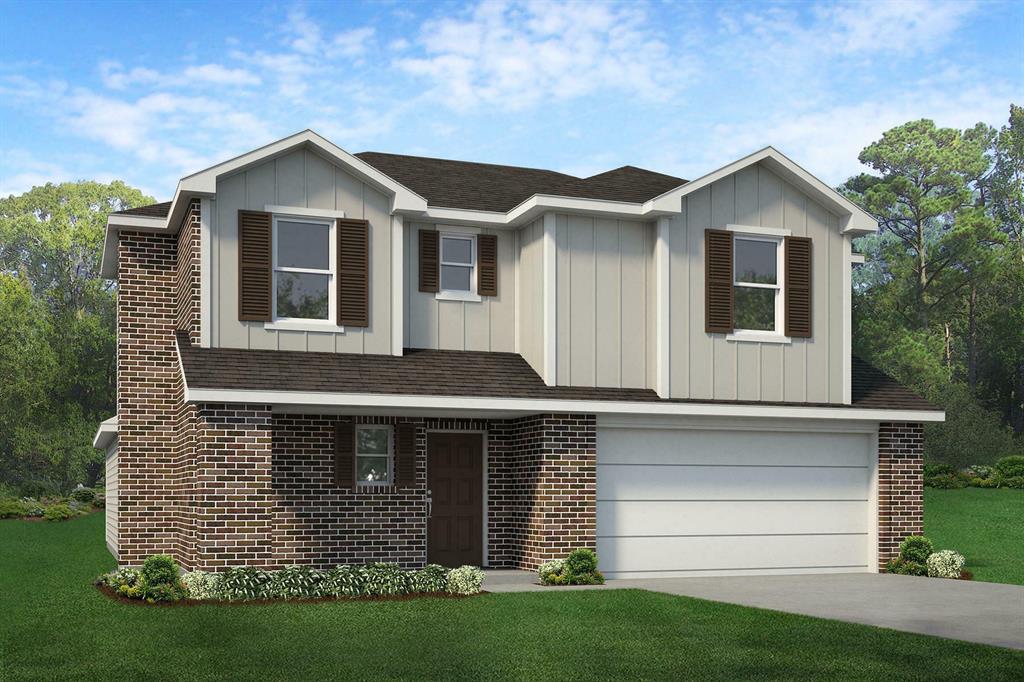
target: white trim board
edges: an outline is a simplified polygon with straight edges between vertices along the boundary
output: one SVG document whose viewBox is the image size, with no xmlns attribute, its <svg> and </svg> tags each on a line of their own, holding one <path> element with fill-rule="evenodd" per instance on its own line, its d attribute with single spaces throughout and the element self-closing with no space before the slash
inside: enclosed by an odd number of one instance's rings
<svg viewBox="0 0 1024 682">
<path fill-rule="evenodd" d="M 336 408 L 367 410 L 468 411 L 478 414 L 508 415 L 547 412 L 568 412 L 604 415 L 644 415 L 750 417 L 801 419 L 825 419 L 869 421 L 937 422 L 946 419 L 943 411 L 883 410 L 843 407 L 828 407 L 699 403 L 659 401 L 595 401 L 583 400 L 432 396 L 392 394 L 342 393 L 191 388 L 185 385 L 185 401 L 190 402 L 256 403 L 269 404 L 283 411 L 301 407 Z"/>
</svg>

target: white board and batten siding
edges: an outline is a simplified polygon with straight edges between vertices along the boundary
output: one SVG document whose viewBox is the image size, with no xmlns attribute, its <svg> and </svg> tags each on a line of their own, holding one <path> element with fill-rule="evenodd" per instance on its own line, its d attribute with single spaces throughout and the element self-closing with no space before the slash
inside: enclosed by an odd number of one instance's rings
<svg viewBox="0 0 1024 682">
<path fill-rule="evenodd" d="M 118 559 L 118 467 L 117 446 L 116 441 L 107 449 L 105 463 L 105 539 L 108 549 L 114 557 Z"/>
<path fill-rule="evenodd" d="M 482 228 L 473 232 L 480 234 L 492 234 L 497 236 L 497 296 L 483 296 L 480 301 L 438 300 L 435 294 L 419 292 L 419 229 L 445 231 L 445 226 L 406 221 L 404 230 L 405 250 L 405 273 L 404 346 L 408 348 L 423 348 L 449 350 L 515 352 L 516 294 L 516 265 L 518 249 L 518 234 L 515 230 Z M 455 232 L 465 228 L 451 227 Z"/>
<path fill-rule="evenodd" d="M 844 236 L 840 233 L 838 219 L 815 201 L 761 165 L 754 165 L 728 176 L 683 198 L 680 214 L 671 216 L 670 225 L 669 273 L 670 343 L 669 371 L 671 398 L 834 403 L 843 402 L 843 336 L 850 331 L 843 329 L 843 271 L 850 266 L 844 259 Z M 788 344 L 727 341 L 726 335 L 705 333 L 704 241 L 706 228 L 723 229 L 729 224 L 789 230 L 793 235 L 813 238 L 812 339 L 795 338 Z"/>
<path fill-rule="evenodd" d="M 517 285 L 516 314 L 516 333 L 517 350 L 538 374 L 544 375 L 544 222 L 542 218 L 532 222 L 518 231 L 518 270 L 516 276 Z"/>
<path fill-rule="evenodd" d="M 558 214 L 556 218 L 556 339 L 557 385 L 644 388 L 653 386 L 654 309 L 652 303 L 654 229 L 652 223 L 587 216 Z"/>
<path fill-rule="evenodd" d="M 874 477 L 877 462 L 873 425 L 798 428 L 783 424 L 744 428 L 706 422 L 684 426 L 599 426 L 597 465 L 597 548 L 602 570 L 611 578 L 839 572 L 873 571 L 876 526 Z"/>
<path fill-rule="evenodd" d="M 215 347 L 381 354 L 391 354 L 391 314 L 392 248 L 402 249 L 402 244 L 393 244 L 389 197 L 308 149 L 300 149 L 217 180 L 216 198 L 211 203 L 211 345 Z M 365 328 L 346 328 L 343 332 L 266 329 L 263 322 L 243 322 L 238 320 L 238 233 L 238 210 L 263 210 L 268 205 L 342 211 L 347 218 L 367 219 L 370 224 L 370 281 L 369 289 L 370 309 L 369 326 Z"/>
</svg>

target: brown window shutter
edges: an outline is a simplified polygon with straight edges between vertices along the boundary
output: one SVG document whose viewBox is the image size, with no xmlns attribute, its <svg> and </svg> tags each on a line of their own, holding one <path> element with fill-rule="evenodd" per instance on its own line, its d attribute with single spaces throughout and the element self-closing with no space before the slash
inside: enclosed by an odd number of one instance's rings
<svg viewBox="0 0 1024 682">
<path fill-rule="evenodd" d="M 345 219 L 338 219 L 337 251 L 338 274 L 337 281 L 337 308 L 339 325 L 354 327 L 368 327 L 369 305 L 368 295 L 369 283 L 369 224 L 367 220 Z"/>
<path fill-rule="evenodd" d="M 354 424 L 346 422 L 337 422 L 335 426 L 334 443 L 334 481 L 336 486 L 356 489 L 354 444 L 355 439 L 354 432 Z"/>
<path fill-rule="evenodd" d="M 238 215 L 238 319 L 242 321 L 271 321 L 272 313 L 271 270 L 272 266 L 271 253 L 272 244 L 271 231 L 272 222 L 271 213 L 239 210 Z"/>
<path fill-rule="evenodd" d="M 432 230 L 419 230 L 419 292 L 434 293 L 439 291 L 439 233 Z"/>
<path fill-rule="evenodd" d="M 709 229 L 705 231 L 705 295 L 706 333 L 731 333 L 733 329 L 733 235 L 729 231 Z"/>
<path fill-rule="evenodd" d="M 477 239 L 478 261 L 477 265 L 478 279 L 478 294 L 482 296 L 497 296 L 497 236 L 492 234 L 480 234 Z"/>
<path fill-rule="evenodd" d="M 411 423 L 399 423 L 396 428 L 395 457 L 394 461 L 395 467 L 395 479 L 397 487 L 415 487 L 415 467 L 416 463 L 415 450 L 415 425 Z"/>
<path fill-rule="evenodd" d="M 805 237 L 795 237 L 789 236 L 784 238 L 784 261 L 785 330 L 786 336 L 808 338 L 812 336 L 812 300 L 811 291 L 812 269 L 812 239 Z"/>
</svg>

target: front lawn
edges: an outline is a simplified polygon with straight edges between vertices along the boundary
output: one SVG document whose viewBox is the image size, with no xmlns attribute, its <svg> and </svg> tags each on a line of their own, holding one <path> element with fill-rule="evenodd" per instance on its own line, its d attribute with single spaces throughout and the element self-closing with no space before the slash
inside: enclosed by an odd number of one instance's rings
<svg viewBox="0 0 1024 682">
<path fill-rule="evenodd" d="M 1024 490 L 971 488 L 957 489 L 937 489 L 925 488 L 924 532 L 935 544 L 936 549 L 954 549 L 966 557 L 966 569 L 972 571 L 976 580 L 1024 585 Z"/>
<path fill-rule="evenodd" d="M 235 606 L 151 607 L 113 602 L 89 585 L 94 576 L 114 566 L 102 542 L 103 515 L 95 514 L 63 523 L 0 521 L 0 679 L 305 679 L 381 678 L 632 679 L 958 679 L 1013 679 L 1024 666 L 1024 653 L 838 622 L 639 591 L 589 591 L 488 595 L 460 600 L 430 598 L 407 601 Z"/>
</svg>

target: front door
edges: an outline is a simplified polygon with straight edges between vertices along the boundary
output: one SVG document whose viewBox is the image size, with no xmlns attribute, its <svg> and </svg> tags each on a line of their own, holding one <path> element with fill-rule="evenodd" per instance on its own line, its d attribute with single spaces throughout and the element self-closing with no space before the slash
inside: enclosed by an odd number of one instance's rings
<svg viewBox="0 0 1024 682">
<path fill-rule="evenodd" d="M 448 567 L 467 565 L 481 566 L 483 555 L 483 487 L 482 482 L 483 448 L 482 435 L 470 433 L 428 433 L 427 450 L 427 480 L 432 502 L 428 525 L 428 562 Z"/>
</svg>

